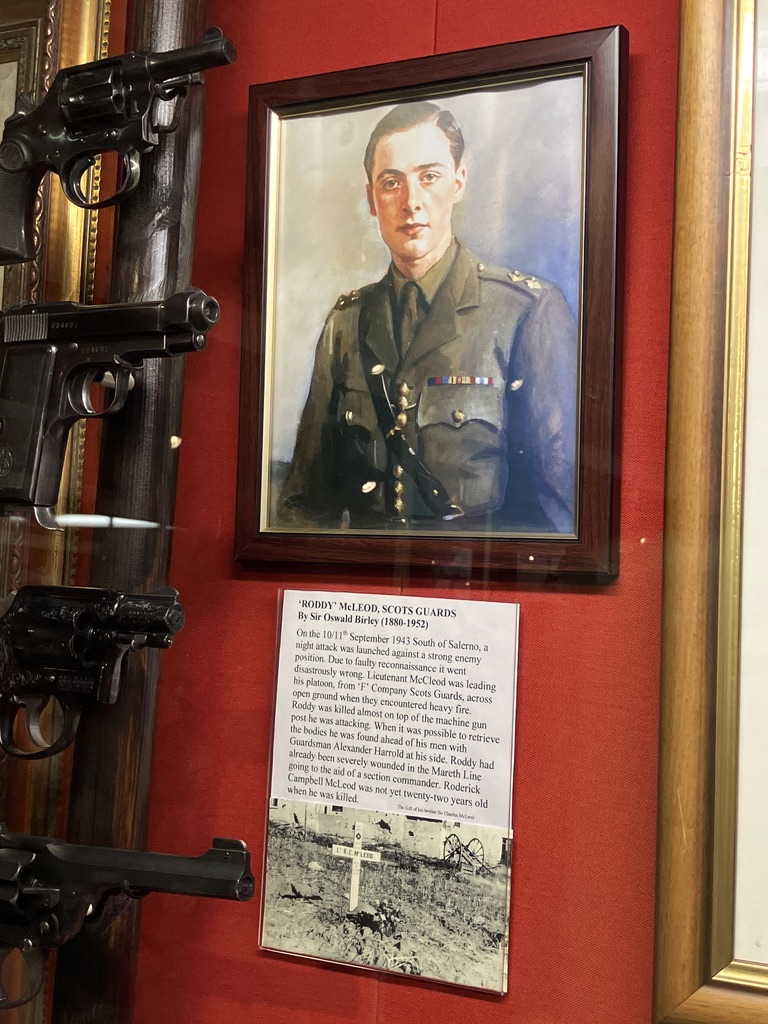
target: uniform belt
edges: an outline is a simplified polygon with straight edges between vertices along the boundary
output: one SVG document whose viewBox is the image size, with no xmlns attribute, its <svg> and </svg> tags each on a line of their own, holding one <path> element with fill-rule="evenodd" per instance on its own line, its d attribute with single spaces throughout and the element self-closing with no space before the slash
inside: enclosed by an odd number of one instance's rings
<svg viewBox="0 0 768 1024">
<path fill-rule="evenodd" d="M 384 374 L 384 367 L 375 362 L 376 357 L 367 344 L 362 340 L 363 330 L 361 330 L 359 344 L 367 381 L 380 429 L 384 437 L 387 448 L 393 458 L 415 482 L 426 505 L 435 516 L 448 520 L 463 516 L 463 510 L 453 501 L 444 486 L 424 464 L 410 445 L 397 421 L 387 390 Z"/>
</svg>

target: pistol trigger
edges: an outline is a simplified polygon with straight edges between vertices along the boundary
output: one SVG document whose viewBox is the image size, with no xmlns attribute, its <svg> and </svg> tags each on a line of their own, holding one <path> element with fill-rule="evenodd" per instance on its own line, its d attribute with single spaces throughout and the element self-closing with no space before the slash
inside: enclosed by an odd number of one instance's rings
<svg viewBox="0 0 768 1024">
<path fill-rule="evenodd" d="M 69 161 L 61 168 L 61 180 L 62 188 L 68 200 L 80 208 L 90 208 L 87 199 L 82 190 L 81 181 L 86 171 L 96 163 L 96 156 L 91 153 L 78 156 Z"/>
<path fill-rule="evenodd" d="M 46 696 L 39 697 L 28 697 L 26 700 L 26 727 L 27 735 L 34 745 L 43 750 L 48 750 L 51 745 L 45 738 L 42 733 L 40 725 L 40 716 L 48 705 L 50 699 Z"/>
<path fill-rule="evenodd" d="M 115 376 L 115 393 L 113 402 L 110 407 L 119 401 L 121 408 L 124 403 L 130 391 L 136 382 L 132 372 L 124 369 L 117 369 Z"/>
<path fill-rule="evenodd" d="M 119 411 L 123 407 L 126 400 L 135 383 L 135 379 L 129 370 L 121 368 L 112 372 L 108 370 L 101 382 L 104 386 L 115 389 L 111 399 L 104 411 L 104 415 Z"/>
<path fill-rule="evenodd" d="M 113 203 L 133 192 L 139 184 L 141 170 L 140 159 L 140 155 L 134 147 L 130 147 L 123 155 L 123 160 L 121 181 L 117 191 L 109 202 Z"/>
</svg>

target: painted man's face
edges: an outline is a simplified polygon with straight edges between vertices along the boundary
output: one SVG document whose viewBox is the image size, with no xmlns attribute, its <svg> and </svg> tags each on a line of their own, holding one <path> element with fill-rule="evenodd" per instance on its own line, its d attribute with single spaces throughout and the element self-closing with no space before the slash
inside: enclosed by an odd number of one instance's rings
<svg viewBox="0 0 768 1024">
<path fill-rule="evenodd" d="M 382 137 L 376 145 L 370 183 L 366 186 L 370 213 L 378 219 L 382 238 L 390 250 L 396 266 L 409 278 L 419 277 L 440 259 L 450 243 L 452 235 L 451 219 L 453 207 L 463 196 L 466 178 L 465 166 L 455 167 L 448 140 L 444 132 L 433 123 L 426 123 Z"/>
</svg>

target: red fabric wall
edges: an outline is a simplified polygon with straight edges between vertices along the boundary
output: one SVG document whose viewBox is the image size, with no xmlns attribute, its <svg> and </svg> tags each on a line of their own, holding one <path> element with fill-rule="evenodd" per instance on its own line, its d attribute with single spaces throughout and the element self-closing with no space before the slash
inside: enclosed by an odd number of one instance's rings
<svg viewBox="0 0 768 1024">
<path fill-rule="evenodd" d="M 611 587 L 561 589 L 439 582 L 440 589 L 406 583 L 404 592 L 522 602 L 514 816 L 515 833 L 509 994 L 503 998 L 258 952 L 259 899 L 245 905 L 156 896 L 144 902 L 135 1024 L 269 1024 L 512 1022 L 531 1024 L 642 1024 L 650 1019 L 652 964 L 661 549 L 677 44 L 677 6 L 655 0 L 542 0 L 535 4 L 460 1 L 280 0 L 276 3 L 209 0 L 209 23 L 220 25 L 238 46 L 238 64 L 209 74 L 194 283 L 218 297 L 224 314 L 204 353 L 188 361 L 183 447 L 171 583 L 181 591 L 188 624 L 164 662 L 154 760 L 148 844 L 152 849 L 197 855 L 215 835 L 246 838 L 260 879 L 266 805 L 277 603 L 281 586 L 324 587 L 324 575 L 241 571 L 233 562 L 245 198 L 247 85 L 622 22 L 630 36 L 623 396 L 621 576 Z M 334 587 L 389 589 L 392 576 L 358 577 L 351 574 L 331 580 Z"/>
</svg>

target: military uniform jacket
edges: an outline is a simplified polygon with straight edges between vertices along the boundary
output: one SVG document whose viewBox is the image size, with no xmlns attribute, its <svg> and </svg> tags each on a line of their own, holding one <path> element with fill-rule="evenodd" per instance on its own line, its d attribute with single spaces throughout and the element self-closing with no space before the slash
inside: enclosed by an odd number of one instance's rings
<svg viewBox="0 0 768 1024">
<path fill-rule="evenodd" d="M 296 523 L 324 528 L 340 526 L 347 514 L 352 528 L 384 528 L 388 522 L 464 530 L 479 528 L 513 532 L 574 532 L 574 513 L 578 388 L 578 329 L 559 288 L 532 276 L 485 265 L 462 245 L 408 351 L 400 359 L 393 328 L 391 276 L 340 298 L 327 319 L 318 344 L 310 390 L 300 422 L 291 467 L 281 496 L 281 526 Z M 386 435 L 395 422 L 417 462 L 405 466 Z M 447 494 L 456 511 L 443 516 L 430 500 L 429 475 Z M 419 481 L 412 465 L 420 465 L 428 474 Z"/>
</svg>

